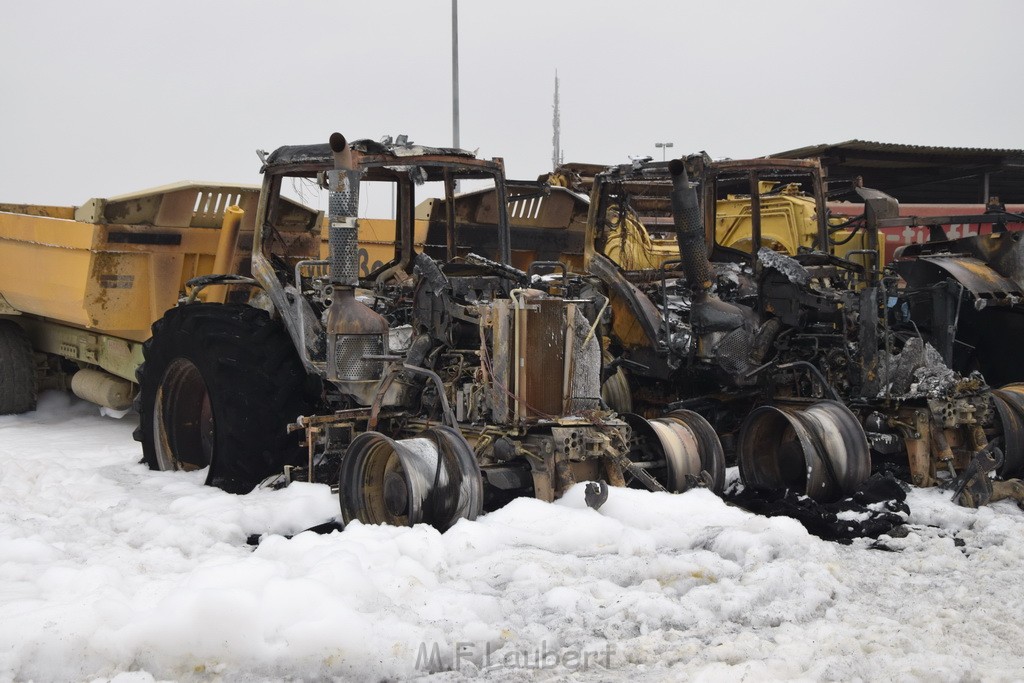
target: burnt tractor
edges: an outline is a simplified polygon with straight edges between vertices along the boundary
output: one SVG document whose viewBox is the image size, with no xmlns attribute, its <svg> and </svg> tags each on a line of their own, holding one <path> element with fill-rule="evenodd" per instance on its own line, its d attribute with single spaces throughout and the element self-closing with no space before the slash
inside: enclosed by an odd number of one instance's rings
<svg viewBox="0 0 1024 683">
<path fill-rule="evenodd" d="M 615 414 L 601 398 L 602 362 L 599 299 L 567 296 L 568 287 L 546 276 L 552 264 L 534 263 L 527 272 L 511 267 L 503 166 L 500 160 L 483 160 L 459 150 L 361 140 L 351 144 L 335 133 L 328 144 L 283 147 L 264 157 L 264 178 L 251 246 L 251 263 L 242 273 L 206 276 L 191 282 L 191 294 L 154 325 L 139 375 L 140 438 L 146 463 L 157 469 L 208 469 L 207 482 L 240 493 L 266 480 L 327 482 L 337 486 L 343 520 L 404 525 L 427 522 L 442 530 L 523 495 L 552 500 L 577 481 L 588 480 L 676 492 L 701 483 L 721 490 L 725 458 L 714 429 L 699 414 L 682 408 L 652 420 Z M 464 220 L 451 211 L 432 217 L 426 237 L 417 236 L 416 197 L 443 197 L 451 208 L 458 183 L 489 184 L 496 194 L 493 247 L 473 253 L 458 240 Z M 396 223 L 393 258 L 361 277 L 357 219 L 383 204 L 390 206 Z M 196 294 L 209 285 L 228 287 L 227 304 L 198 303 Z M 320 258 L 324 231 L 329 253 Z"/>
<path fill-rule="evenodd" d="M 948 282 L 933 256 L 929 266 L 908 257 L 894 270 L 879 263 L 876 221 L 894 215 L 886 197 L 859 187 L 867 217 L 857 224 L 830 225 L 817 163 L 771 159 L 713 162 L 701 155 L 664 163 L 641 161 L 608 169 L 594 177 L 584 250 L 585 272 L 598 279 L 610 300 L 604 343 L 610 359 L 602 392 L 612 408 L 651 417 L 682 409 L 696 411 L 713 424 L 748 489 L 791 490 L 825 503 L 849 495 L 875 470 L 893 470 L 917 485 L 943 484 L 953 488 L 960 503 L 974 505 L 1009 496 L 1021 500 L 1020 476 L 1024 463 L 1019 387 L 993 392 L 975 366 L 951 367 L 951 350 L 931 344 L 936 336 L 951 339 L 943 326 L 953 321 L 960 299 L 938 294 L 954 290 L 963 299 L 973 289 Z M 767 187 L 801 193 L 816 202 L 817 243 L 790 256 L 775 250 L 761 235 L 761 203 Z M 658 239 L 675 236 L 679 258 L 634 271 L 621 266 L 627 215 Z M 721 246 L 715 238 L 716 205 L 724 198 L 749 200 L 751 231 L 744 249 Z M 854 238 L 860 229 L 866 246 L 837 257 L 833 247 Z M 915 320 L 929 321 L 929 331 L 916 327 Z M 990 479 L 996 469 L 1002 482 Z"/>
</svg>

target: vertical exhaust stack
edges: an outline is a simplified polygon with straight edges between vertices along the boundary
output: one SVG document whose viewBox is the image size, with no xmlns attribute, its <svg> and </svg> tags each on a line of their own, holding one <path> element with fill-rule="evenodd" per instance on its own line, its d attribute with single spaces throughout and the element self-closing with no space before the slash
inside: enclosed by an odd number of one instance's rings
<svg viewBox="0 0 1024 683">
<path fill-rule="evenodd" d="M 358 260 L 357 256 L 359 187 L 360 173 L 354 164 L 351 151 L 344 136 L 336 132 L 330 136 L 329 142 L 334 158 L 334 169 L 328 172 L 329 194 L 329 277 L 334 286 L 355 287 L 358 283 Z"/>
<path fill-rule="evenodd" d="M 358 285 L 358 223 L 359 185 L 361 176 L 345 137 L 338 132 L 330 136 L 330 145 L 334 158 L 334 169 L 328 172 L 329 196 L 329 278 L 333 287 L 332 301 L 326 317 L 326 328 L 328 339 L 327 378 L 363 405 L 371 403 L 384 370 L 383 357 L 387 352 L 388 325 L 386 319 L 355 299 L 355 289 Z"/>
<path fill-rule="evenodd" d="M 698 342 L 697 356 L 717 365 L 738 384 L 747 383 L 746 374 L 749 370 L 753 352 L 755 316 L 750 308 L 723 301 L 712 291 L 713 273 L 707 251 L 705 230 L 696 191 L 690 184 L 683 159 L 674 159 L 669 165 L 672 181 L 671 205 L 683 272 L 689 285 L 694 292 L 689 323 Z"/>
<path fill-rule="evenodd" d="M 690 184 L 685 164 L 682 159 L 673 159 L 669 165 L 672 181 L 671 206 L 678 245 L 684 273 L 691 287 L 696 291 L 706 292 L 711 288 L 712 274 L 705 241 L 705 232 L 696 190 Z"/>
</svg>

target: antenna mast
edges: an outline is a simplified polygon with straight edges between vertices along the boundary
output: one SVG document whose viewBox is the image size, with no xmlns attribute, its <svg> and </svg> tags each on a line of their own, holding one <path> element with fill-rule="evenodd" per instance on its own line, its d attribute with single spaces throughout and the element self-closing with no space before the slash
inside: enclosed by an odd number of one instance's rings
<svg viewBox="0 0 1024 683">
<path fill-rule="evenodd" d="M 560 120 L 559 97 L 559 79 L 556 69 L 555 80 L 553 114 L 553 145 L 552 170 L 555 170 L 562 162 L 562 155 L 560 145 Z"/>
</svg>

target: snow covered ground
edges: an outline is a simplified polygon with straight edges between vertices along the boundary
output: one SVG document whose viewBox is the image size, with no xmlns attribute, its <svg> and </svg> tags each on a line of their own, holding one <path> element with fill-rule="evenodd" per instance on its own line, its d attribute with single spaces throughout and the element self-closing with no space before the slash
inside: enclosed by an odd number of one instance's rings
<svg viewBox="0 0 1024 683">
<path fill-rule="evenodd" d="M 0 680 L 205 680 L 296 679 L 393 680 L 423 676 L 447 682 L 479 677 L 495 680 L 934 680 L 1023 680 L 1024 513 L 1008 502 L 976 511 L 955 508 L 939 490 L 913 491 L 910 535 L 883 541 L 893 552 L 870 548 L 871 540 L 843 546 L 818 540 L 790 519 L 763 519 L 724 504 L 705 490 L 676 496 L 614 489 L 600 513 L 585 507 L 579 487 L 555 505 L 522 499 L 475 522 L 461 522 L 443 536 L 427 527 L 404 529 L 354 525 L 341 534 L 284 536 L 333 517 L 337 503 L 326 486 L 302 485 L 238 497 L 202 486 L 199 475 L 151 472 L 139 464 L 132 419 L 101 418 L 95 407 L 49 392 L 31 415 L 0 417 Z M 256 549 L 245 542 L 250 534 L 269 534 Z"/>
</svg>

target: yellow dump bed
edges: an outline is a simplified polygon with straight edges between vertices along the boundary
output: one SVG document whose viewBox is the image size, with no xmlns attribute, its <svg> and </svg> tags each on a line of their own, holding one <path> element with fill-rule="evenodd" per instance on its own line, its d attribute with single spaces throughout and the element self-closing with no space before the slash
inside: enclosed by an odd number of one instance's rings
<svg viewBox="0 0 1024 683">
<path fill-rule="evenodd" d="M 78 207 L 0 204 L 0 313 L 15 311 L 131 340 L 143 341 L 150 336 L 150 325 L 176 303 L 187 279 L 211 272 L 226 208 L 235 204 L 245 211 L 232 254 L 232 273 L 246 272 L 260 188 L 255 186 L 184 182 L 106 199 L 93 199 Z"/>
</svg>

